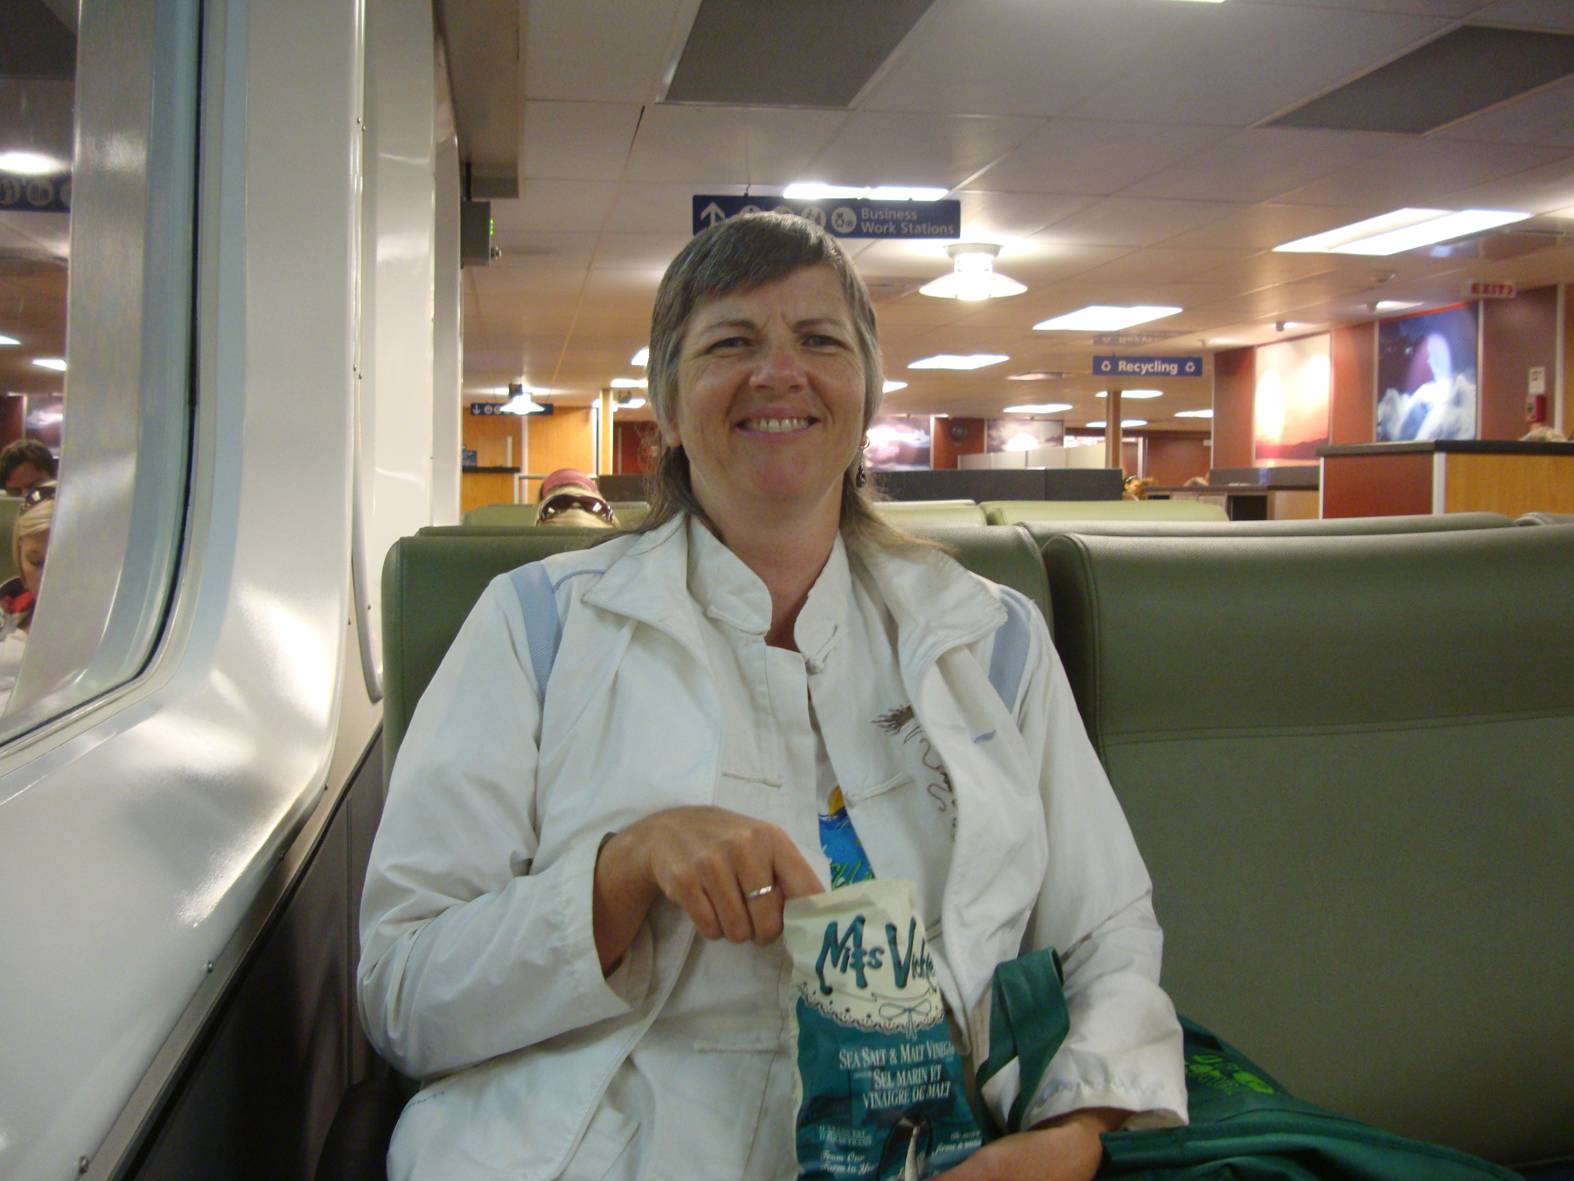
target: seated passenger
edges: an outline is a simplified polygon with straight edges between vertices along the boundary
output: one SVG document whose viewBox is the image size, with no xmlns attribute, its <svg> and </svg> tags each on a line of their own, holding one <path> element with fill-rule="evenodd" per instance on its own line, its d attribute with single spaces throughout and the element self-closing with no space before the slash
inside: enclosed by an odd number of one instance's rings
<svg viewBox="0 0 1574 1181">
<path fill-rule="evenodd" d="M 14 441 L 0 451 L 0 485 L 8 496 L 22 497 L 35 486 L 55 480 L 58 468 L 57 461 L 48 447 L 34 439 L 23 438 Z"/>
<path fill-rule="evenodd" d="M 586 528 L 615 529 L 620 527 L 610 504 L 601 494 L 594 477 L 575 469 L 561 468 L 549 474 L 542 482 L 536 523 L 563 525 Z"/>
<path fill-rule="evenodd" d="M 481 597 L 423 696 L 399 752 L 364 888 L 358 989 L 372 1042 L 401 1071 L 428 1083 L 404 1110 L 388 1156 L 390 1178 L 697 1178 L 766 1181 L 795 1176 L 794 1048 L 785 1040 L 783 903 L 868 877 L 912 880 L 954 1040 L 975 1073 L 992 1047 L 987 997 L 995 968 L 1032 948 L 1056 947 L 1063 959 L 1069 1034 L 1017 1111 L 1021 1130 L 992 1141 L 962 1166 L 968 1175 L 1088 1181 L 1101 1162 L 1100 1134 L 1135 1120 L 1153 1127 L 1185 1121 L 1180 1026 L 1159 981 L 1161 939 L 1146 871 L 1080 718 L 1042 616 L 1024 597 L 968 572 L 939 549 L 898 533 L 873 513 L 859 448 L 883 389 L 870 296 L 835 239 L 800 217 L 763 214 L 734 217 L 696 236 L 671 264 L 655 296 L 649 385 L 663 444 L 650 516 L 636 532 L 496 578 Z M 1019 1089 L 1003 1071 L 989 1107 L 1003 1126 Z"/>
<path fill-rule="evenodd" d="M 55 484 L 43 483 L 30 490 L 24 500 L 25 508 L 16 521 L 11 542 L 13 560 L 20 573 L 0 586 L 0 712 L 7 705 L 19 673 L 44 567 L 53 515 Z"/>
</svg>

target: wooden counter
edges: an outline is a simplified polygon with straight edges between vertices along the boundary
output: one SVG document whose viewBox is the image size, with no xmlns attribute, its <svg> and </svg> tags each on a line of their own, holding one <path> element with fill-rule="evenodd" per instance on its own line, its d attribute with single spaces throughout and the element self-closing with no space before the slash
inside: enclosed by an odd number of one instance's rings
<svg viewBox="0 0 1574 1181">
<path fill-rule="evenodd" d="M 1322 514 L 1323 518 L 1484 511 L 1515 517 L 1531 511 L 1574 513 L 1574 443 L 1533 443 L 1483 440 L 1339 445 L 1318 448 L 1322 470 Z"/>
<path fill-rule="evenodd" d="M 478 466 L 461 468 L 461 516 L 473 508 L 486 504 L 501 503 L 512 503 L 515 498 L 515 481 L 520 468 L 505 466 Z"/>
</svg>

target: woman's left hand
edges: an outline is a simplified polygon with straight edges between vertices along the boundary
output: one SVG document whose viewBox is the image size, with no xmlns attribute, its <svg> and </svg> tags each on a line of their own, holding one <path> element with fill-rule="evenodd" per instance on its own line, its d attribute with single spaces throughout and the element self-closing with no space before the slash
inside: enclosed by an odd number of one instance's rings
<svg viewBox="0 0 1574 1181">
<path fill-rule="evenodd" d="M 937 1176 L 934 1181 L 1088 1181 L 1095 1176 L 1104 1155 L 1099 1134 L 1117 1128 L 1128 1113 L 1111 1109 L 1088 1109 L 1070 1113 L 1034 1130 L 1008 1135 L 983 1147 L 957 1167 Z"/>
</svg>

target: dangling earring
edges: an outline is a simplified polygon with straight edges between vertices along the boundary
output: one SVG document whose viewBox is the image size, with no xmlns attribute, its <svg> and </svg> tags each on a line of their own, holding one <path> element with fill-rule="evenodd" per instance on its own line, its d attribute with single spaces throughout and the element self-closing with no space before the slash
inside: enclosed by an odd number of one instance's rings
<svg viewBox="0 0 1574 1181">
<path fill-rule="evenodd" d="M 869 439 L 867 434 L 863 437 L 854 477 L 855 487 L 862 489 L 867 483 L 868 476 L 862 453 L 869 445 Z"/>
</svg>

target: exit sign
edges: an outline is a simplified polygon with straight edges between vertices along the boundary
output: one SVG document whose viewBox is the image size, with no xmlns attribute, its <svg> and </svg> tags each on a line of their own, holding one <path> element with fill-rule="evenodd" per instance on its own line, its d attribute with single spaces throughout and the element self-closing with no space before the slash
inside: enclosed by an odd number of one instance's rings
<svg viewBox="0 0 1574 1181">
<path fill-rule="evenodd" d="M 1462 293 L 1466 298 L 1483 299 L 1504 299 L 1517 297 L 1517 284 L 1510 282 L 1471 281 L 1465 284 Z"/>
</svg>

